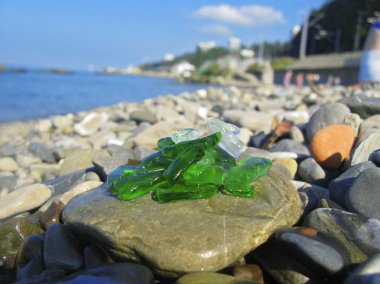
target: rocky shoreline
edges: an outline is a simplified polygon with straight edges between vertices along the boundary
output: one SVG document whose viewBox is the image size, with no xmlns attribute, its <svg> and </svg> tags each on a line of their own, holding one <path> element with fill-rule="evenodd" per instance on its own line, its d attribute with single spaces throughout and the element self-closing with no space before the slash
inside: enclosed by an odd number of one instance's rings
<svg viewBox="0 0 380 284">
<path fill-rule="evenodd" d="M 371 283 L 379 281 L 380 251 L 380 91 L 375 85 L 357 88 L 320 88 L 316 93 L 307 88 L 301 90 L 262 86 L 253 88 L 227 87 L 159 97 L 139 103 L 121 103 L 115 106 L 30 121 L 0 124 L 0 283 L 103 283 L 111 280 L 115 283 Z M 217 118 L 240 127 L 239 137 L 248 147 L 241 157 L 255 156 L 270 159 L 274 162 L 269 174 L 255 181 L 256 195 L 254 199 L 232 197 L 219 194 L 207 200 L 187 200 L 161 204 L 152 201 L 148 195 L 130 202 L 122 201 L 109 194 L 105 181 L 108 174 L 120 165 L 136 165 L 145 157 L 155 152 L 157 140 L 180 128 L 195 128 L 206 134 L 207 120 Z"/>
</svg>

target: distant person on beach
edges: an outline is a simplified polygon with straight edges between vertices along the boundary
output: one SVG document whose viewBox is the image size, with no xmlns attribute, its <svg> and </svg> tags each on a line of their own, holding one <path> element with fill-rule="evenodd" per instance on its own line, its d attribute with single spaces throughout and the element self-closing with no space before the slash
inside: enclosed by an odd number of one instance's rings
<svg viewBox="0 0 380 284">
<path fill-rule="evenodd" d="M 310 87 L 313 88 L 314 88 L 316 83 L 320 80 L 320 75 L 315 73 L 311 73 L 306 75 L 306 80 L 307 80 Z"/>
<path fill-rule="evenodd" d="M 304 81 L 304 74 L 302 73 L 298 73 L 295 78 L 295 81 L 297 88 L 301 89 L 303 87 Z"/>
<path fill-rule="evenodd" d="M 290 70 L 288 70 L 284 75 L 283 82 L 283 86 L 286 88 L 288 88 L 290 84 L 292 78 L 293 72 Z"/>
</svg>

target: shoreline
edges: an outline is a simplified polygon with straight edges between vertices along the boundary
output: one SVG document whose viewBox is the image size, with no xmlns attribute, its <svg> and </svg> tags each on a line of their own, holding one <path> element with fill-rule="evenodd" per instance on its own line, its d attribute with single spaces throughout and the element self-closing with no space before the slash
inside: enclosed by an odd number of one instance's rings
<svg viewBox="0 0 380 284">
<path fill-rule="evenodd" d="M 0 240 L 0 258 L 14 260 L 27 237 L 41 239 L 41 263 L 45 265 L 42 255 L 56 262 L 60 269 L 65 269 L 59 260 L 63 253 L 74 250 L 80 244 L 75 240 L 81 238 L 81 250 L 76 253 L 78 275 L 86 274 L 89 268 L 84 265 L 91 259 L 85 251 L 93 250 L 102 257 L 99 264 L 114 278 L 114 273 L 108 270 L 144 256 L 146 266 L 134 264 L 129 268 L 136 276 L 151 274 L 160 284 L 173 283 L 179 276 L 190 277 L 206 264 L 214 274 L 225 277 L 228 272 L 216 273 L 231 263 L 235 263 L 244 255 L 247 262 L 234 266 L 234 270 L 256 265 L 260 275 L 267 274 L 281 283 L 293 276 L 298 264 L 292 264 L 280 274 L 270 266 L 280 260 L 282 254 L 289 260 L 294 254 L 302 257 L 303 263 L 313 263 L 320 258 L 320 254 L 334 252 L 338 257 L 328 259 L 329 265 L 320 269 L 324 279 L 331 277 L 330 267 L 339 267 L 332 271 L 343 279 L 356 274 L 340 269 L 358 262 L 367 265 L 365 260 L 377 255 L 377 246 L 373 237 L 380 229 L 380 213 L 377 187 L 368 187 L 373 180 L 380 180 L 380 89 L 352 89 L 341 87 L 321 89 L 316 95 L 308 87 L 301 90 L 259 86 L 255 88 L 239 88 L 235 87 L 200 89 L 191 93 L 161 96 L 138 103 L 123 102 L 109 107 L 104 107 L 41 119 L 0 124 L 0 234 L 7 234 L 7 238 Z M 182 128 L 197 128 L 201 135 L 208 135 L 208 119 L 216 119 L 239 126 L 240 133 L 236 135 L 246 147 L 238 159 L 263 158 L 270 161 L 271 171 L 253 182 L 254 198 L 233 197 L 218 193 L 209 200 L 183 200 L 180 207 L 175 203 L 159 204 L 146 195 L 127 203 L 108 193 L 107 180 L 121 166 L 133 167 L 140 164 L 141 160 L 157 152 L 157 141 Z M 272 242 L 289 242 L 282 234 L 291 234 L 305 246 L 283 250 L 282 246 L 272 246 Z M 7 263 L 7 276 L 13 281 L 15 271 L 22 271 L 25 267 L 14 261 Z M 50 281 L 46 265 L 32 276 L 44 282 Z M 365 229 L 359 237 L 348 219 Z M 315 282 L 320 278 L 311 274 L 300 275 Z M 66 274 L 54 276 L 61 280 L 73 272 L 69 269 Z M 200 245 L 191 242 L 200 238 L 208 239 Z M 10 248 L 6 242 L 8 237 L 16 240 Z M 250 261 L 253 254 L 260 261 L 259 265 Z M 364 244 L 372 249 L 361 250 L 359 244 Z M 147 212 L 146 219 L 141 222 L 141 212 Z M 131 241 L 131 235 L 145 241 Z M 213 251 L 212 255 L 199 255 L 205 251 Z M 219 238 L 228 232 L 232 237 Z M 215 256 L 223 261 L 215 264 Z M 227 246 L 231 254 L 224 254 Z M 356 255 L 360 248 L 360 260 Z"/>
</svg>

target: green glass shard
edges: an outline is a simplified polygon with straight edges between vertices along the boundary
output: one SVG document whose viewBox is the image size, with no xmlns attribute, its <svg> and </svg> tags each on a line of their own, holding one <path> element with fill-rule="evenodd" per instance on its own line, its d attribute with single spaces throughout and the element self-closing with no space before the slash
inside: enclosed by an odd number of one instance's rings
<svg viewBox="0 0 380 284">
<path fill-rule="evenodd" d="M 186 150 L 179 155 L 178 155 L 176 159 L 172 162 L 164 173 L 163 177 L 169 182 L 173 182 L 176 181 L 181 174 L 183 172 L 192 164 L 197 162 L 198 161 L 202 158 L 204 154 L 204 150 L 199 146 L 195 146 Z"/>
<path fill-rule="evenodd" d="M 190 185 L 179 184 L 175 184 L 170 187 L 166 188 L 157 188 L 152 194 L 152 198 L 157 201 L 161 203 L 178 200 L 187 199 L 200 199 L 209 198 L 218 193 L 218 187 L 214 185 L 210 184 L 204 184 L 196 186 Z"/>
<path fill-rule="evenodd" d="M 187 141 L 178 143 L 178 144 L 167 146 L 162 149 L 163 155 L 169 157 L 174 158 L 186 150 L 192 147 L 197 146 L 201 147 L 204 150 L 206 150 L 214 146 L 215 146 L 221 141 L 222 135 L 220 132 L 218 132 L 208 136 L 200 138 L 196 140 Z"/>
<path fill-rule="evenodd" d="M 171 137 L 166 137 L 159 139 L 157 142 L 157 147 L 160 151 L 161 150 L 165 147 L 170 145 L 174 145 L 175 144 Z"/>
<path fill-rule="evenodd" d="M 152 191 L 152 186 L 161 179 L 164 172 L 164 170 L 160 170 L 156 171 L 152 171 L 140 173 L 140 174 L 124 176 L 115 183 L 114 184 L 114 188 L 121 200 L 132 200 L 136 198 L 146 194 Z"/>
<path fill-rule="evenodd" d="M 196 163 L 189 166 L 187 170 L 183 174 L 183 179 L 184 183 L 188 185 L 210 184 L 219 185 L 223 185 L 226 172 L 222 167 L 215 165 L 200 164 Z"/>
<path fill-rule="evenodd" d="M 272 163 L 270 160 L 262 158 L 249 157 L 240 161 L 238 166 L 231 168 L 228 172 L 225 181 L 224 187 L 226 192 L 241 191 L 243 187 L 246 187 L 259 177 L 267 174 L 268 173 Z"/>
<path fill-rule="evenodd" d="M 125 166 L 120 166 L 108 174 L 107 179 L 107 185 L 115 194 L 116 192 L 116 188 L 114 184 L 119 182 L 117 181 L 119 180 L 126 176 L 133 174 L 139 167 Z"/>
<path fill-rule="evenodd" d="M 161 169 L 165 169 L 172 163 L 173 159 L 170 158 L 163 155 L 161 151 L 159 151 L 145 158 L 141 161 L 141 168 L 142 168 L 146 171 L 152 171 Z"/>
</svg>

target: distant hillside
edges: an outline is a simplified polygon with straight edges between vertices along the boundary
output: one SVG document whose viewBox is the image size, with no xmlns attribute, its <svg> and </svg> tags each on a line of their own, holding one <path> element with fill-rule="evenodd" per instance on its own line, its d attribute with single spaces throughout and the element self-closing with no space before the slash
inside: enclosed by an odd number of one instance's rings
<svg viewBox="0 0 380 284">
<path fill-rule="evenodd" d="M 209 60 L 215 60 L 224 56 L 228 54 L 228 49 L 221 47 L 217 47 L 206 51 L 202 51 L 197 48 L 195 52 L 189 53 L 184 54 L 177 57 L 172 61 L 170 62 L 161 61 L 149 64 L 145 64 L 140 67 L 143 69 L 161 69 L 172 65 L 177 63 L 181 61 L 187 61 L 197 67 L 199 67 L 205 62 Z"/>
<path fill-rule="evenodd" d="M 336 36 L 340 37 L 339 52 L 349 51 L 353 51 L 354 47 L 355 36 L 358 26 L 359 46 L 359 50 L 362 49 L 366 36 L 371 25 L 368 20 L 375 17 L 375 13 L 380 11 L 380 0 L 329 0 L 321 8 L 313 11 L 310 15 L 310 22 L 316 21 L 316 18 L 321 18 L 316 24 L 308 29 L 307 54 L 315 54 L 330 53 L 335 51 L 335 42 Z M 299 52 L 301 33 L 298 33 L 291 41 L 289 46 L 288 55 L 297 57 Z M 321 37 L 320 31 L 326 31 L 327 35 L 323 32 Z"/>
</svg>

